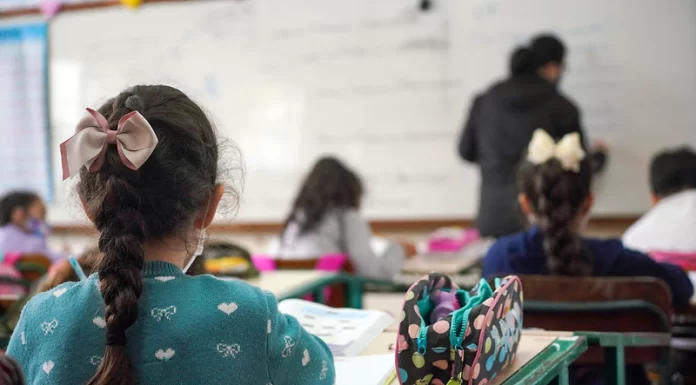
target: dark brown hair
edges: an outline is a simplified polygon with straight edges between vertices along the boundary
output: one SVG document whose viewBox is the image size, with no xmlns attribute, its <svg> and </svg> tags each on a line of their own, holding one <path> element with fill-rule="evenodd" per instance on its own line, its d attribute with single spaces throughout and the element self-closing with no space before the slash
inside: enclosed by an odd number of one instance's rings
<svg viewBox="0 0 696 385">
<path fill-rule="evenodd" d="M 12 358 L 8 356 L 0 356 L 0 384 L 7 385 L 24 385 L 26 384 L 22 370 L 19 364 Z"/>
<path fill-rule="evenodd" d="M 15 191 L 4 196 L 0 202 L 0 226 L 4 226 L 12 222 L 12 216 L 14 211 L 19 208 L 25 210 L 27 210 L 34 202 L 42 200 L 36 193 L 28 191 Z"/>
<path fill-rule="evenodd" d="M 297 221 L 300 225 L 300 234 L 304 234 L 314 228 L 329 210 L 339 208 L 358 208 L 363 194 L 363 186 L 358 176 L 335 157 L 323 157 L 317 161 L 310 172 L 304 180 L 285 223 L 285 229 L 290 222 Z"/>
<path fill-rule="evenodd" d="M 121 117 L 132 111 L 139 111 L 152 126 L 159 140 L 157 147 L 144 165 L 137 171 L 130 170 L 120 160 L 115 146 L 109 146 L 105 163 L 99 171 L 92 173 L 83 168 L 77 189 L 100 234 L 99 247 L 102 256 L 97 269 L 100 281 L 100 290 L 105 304 L 106 346 L 103 360 L 94 377 L 89 381 L 89 385 L 133 385 L 137 383 L 126 349 L 126 331 L 138 318 L 138 304 L 143 288 L 141 271 L 144 264 L 144 243 L 148 240 L 159 240 L 173 236 L 189 237 L 195 219 L 206 206 L 216 185 L 218 166 L 218 147 L 213 127 L 201 108 L 180 91 L 171 87 L 158 85 L 154 86 L 137 86 L 126 90 L 104 104 L 98 111 L 108 119 L 110 129 L 115 130 Z"/>
<path fill-rule="evenodd" d="M 665 150 L 655 155 L 651 162 L 650 171 L 650 180 L 652 192 L 657 196 L 664 197 L 687 190 L 696 189 L 696 154 L 693 149 L 686 147 L 681 147 L 673 149 Z"/>
<path fill-rule="evenodd" d="M 563 168 L 559 160 L 554 158 L 542 164 L 536 165 L 526 161 L 522 165 L 520 172 L 520 190 L 528 199 L 542 231 L 543 235 L 543 244 L 547 259 L 547 267 L 552 274 L 576 276 L 590 275 L 592 271 L 592 256 L 579 234 L 575 233 L 573 227 L 591 191 L 592 172 L 590 163 L 588 158 L 582 161 L 579 172 L 570 171 Z"/>
</svg>

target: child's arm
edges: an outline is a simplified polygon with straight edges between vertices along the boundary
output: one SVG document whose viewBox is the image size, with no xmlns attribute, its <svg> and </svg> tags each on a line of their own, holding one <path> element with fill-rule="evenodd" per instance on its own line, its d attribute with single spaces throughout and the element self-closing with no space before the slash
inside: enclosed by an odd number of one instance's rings
<svg viewBox="0 0 696 385">
<path fill-rule="evenodd" d="M 381 256 L 377 256 L 373 250 L 371 245 L 371 241 L 373 234 L 367 221 L 363 219 L 357 210 L 345 210 L 342 214 L 342 236 L 345 250 L 349 255 L 351 261 L 359 274 L 372 278 L 376 278 L 387 279 L 392 278 L 401 271 L 405 257 L 404 251 L 400 245 L 390 242 L 387 248 Z"/>
<path fill-rule="evenodd" d="M 278 311 L 276 299 L 272 294 L 266 293 L 266 300 L 268 311 L 267 340 L 267 352 L 269 383 L 276 385 L 292 385 L 296 384 L 311 385 L 333 385 L 335 381 L 335 373 L 332 353 L 323 341 L 306 331 L 294 317 L 284 315 Z"/>
</svg>

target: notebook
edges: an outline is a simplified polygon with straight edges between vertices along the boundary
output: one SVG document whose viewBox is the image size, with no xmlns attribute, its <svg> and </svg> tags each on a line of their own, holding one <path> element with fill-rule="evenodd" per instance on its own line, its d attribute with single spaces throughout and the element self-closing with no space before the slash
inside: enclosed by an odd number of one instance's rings
<svg viewBox="0 0 696 385">
<path fill-rule="evenodd" d="M 327 344 L 335 356 L 351 356 L 358 355 L 394 321 L 393 317 L 385 312 L 374 310 L 337 309 L 299 299 L 289 299 L 280 302 L 278 307 L 281 312 L 295 317 L 306 330 L 320 338 Z"/>
<path fill-rule="evenodd" d="M 355 357 L 339 357 L 335 358 L 336 381 L 335 385 L 355 385 L 359 384 L 370 385 L 389 385 L 395 377 L 395 358 L 394 354 L 389 354 L 385 355 L 379 355 Z"/>
</svg>

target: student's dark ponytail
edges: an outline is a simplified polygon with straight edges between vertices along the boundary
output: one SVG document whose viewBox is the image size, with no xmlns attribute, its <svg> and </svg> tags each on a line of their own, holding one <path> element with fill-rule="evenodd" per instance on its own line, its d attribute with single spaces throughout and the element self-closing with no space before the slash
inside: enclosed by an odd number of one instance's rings
<svg viewBox="0 0 696 385">
<path fill-rule="evenodd" d="M 591 166 L 586 158 L 582 161 L 578 172 L 564 169 L 558 159 L 551 159 L 543 163 L 536 165 L 525 161 L 520 172 L 520 183 L 521 191 L 527 198 L 543 234 L 543 244 L 547 259 L 547 265 L 550 273 L 559 275 L 578 276 L 590 275 L 592 271 L 592 256 L 585 246 L 575 227 L 589 195 L 591 186 Z"/>
<path fill-rule="evenodd" d="M 147 241 L 160 241 L 164 239 L 191 239 L 195 230 L 194 221 L 206 208 L 217 182 L 218 148 L 213 128 L 202 110 L 179 90 L 165 86 L 138 86 L 120 94 L 100 108 L 99 112 L 107 119 L 110 129 L 116 129 L 120 118 L 133 111 L 138 111 L 151 125 L 159 141 L 150 158 L 137 170 L 130 170 L 120 159 L 116 146 L 109 146 L 104 164 L 97 172 L 81 170 L 78 191 L 100 234 L 99 247 L 102 257 L 98 265 L 99 286 L 105 305 L 105 347 L 103 359 L 89 385 L 135 385 L 138 381 L 127 353 L 127 330 L 138 320 L 138 304 L 144 288 L 142 273 L 144 265 L 144 248 Z M 196 244 L 186 245 L 192 254 Z"/>
</svg>

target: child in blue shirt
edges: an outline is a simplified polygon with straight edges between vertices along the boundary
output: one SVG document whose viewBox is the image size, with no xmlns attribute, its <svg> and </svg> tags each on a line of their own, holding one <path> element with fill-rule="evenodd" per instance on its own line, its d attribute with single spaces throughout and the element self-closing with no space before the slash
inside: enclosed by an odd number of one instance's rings
<svg viewBox="0 0 696 385">
<path fill-rule="evenodd" d="M 75 136 L 60 146 L 64 178 L 79 174 L 77 192 L 87 214 L 100 233 L 97 273 L 82 281 L 63 284 L 48 292 L 38 295 L 26 305 L 7 350 L 23 367 L 29 384 L 145 385 L 150 384 L 290 384 L 333 385 L 335 378 L 331 352 L 320 339 L 306 332 L 296 320 L 279 312 L 273 295 L 240 281 L 224 281 L 208 275 L 190 277 L 184 273 L 202 249 L 204 231 L 211 223 L 224 190 L 218 179 L 218 144 L 212 125 L 199 107 L 180 91 L 166 86 L 137 86 L 123 92 L 107 102 L 97 111 L 90 110 L 78 125 Z"/>
<path fill-rule="evenodd" d="M 670 286 L 674 306 L 686 306 L 693 293 L 693 287 L 687 275 L 680 267 L 667 263 L 659 263 L 642 253 L 625 248 L 619 239 L 604 240 L 585 238 L 580 235 L 586 225 L 594 200 L 591 191 L 592 172 L 590 163 L 585 157 L 578 134 L 568 134 L 557 143 L 543 130 L 536 130 L 529 145 L 527 158 L 520 170 L 520 191 L 519 202 L 523 211 L 533 225 L 528 231 L 501 238 L 490 248 L 483 262 L 483 273 L 485 277 L 509 274 L 548 274 L 574 276 L 650 276 L 662 279 Z M 636 384 L 648 383 L 640 367 L 628 366 L 627 371 L 627 383 Z"/>
</svg>

